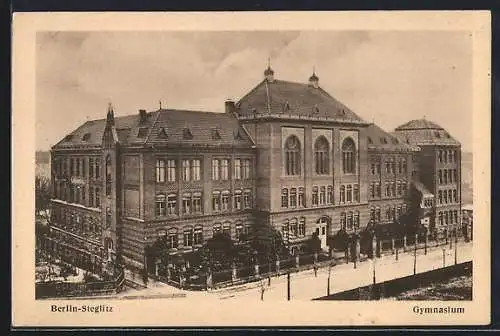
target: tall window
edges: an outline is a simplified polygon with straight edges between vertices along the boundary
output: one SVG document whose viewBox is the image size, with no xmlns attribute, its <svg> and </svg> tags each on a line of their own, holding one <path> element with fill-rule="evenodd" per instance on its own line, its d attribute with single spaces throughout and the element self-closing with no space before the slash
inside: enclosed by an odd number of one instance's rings
<svg viewBox="0 0 500 336">
<path fill-rule="evenodd" d="M 375 183 L 371 183 L 370 186 L 370 196 L 371 198 L 375 198 Z"/>
<path fill-rule="evenodd" d="M 443 173 L 444 174 L 443 176 L 444 184 L 448 184 L 448 171 L 445 169 Z"/>
<path fill-rule="evenodd" d="M 194 245 L 202 245 L 203 243 L 203 228 L 200 226 L 196 226 L 194 230 Z"/>
<path fill-rule="evenodd" d="M 297 205 L 297 189 L 295 188 L 291 188 L 290 190 L 290 194 L 289 203 L 290 207 L 295 208 Z"/>
<path fill-rule="evenodd" d="M 193 246 L 193 231 L 192 227 L 186 227 L 185 229 L 184 227 L 183 244 L 185 247 L 189 247 Z"/>
<path fill-rule="evenodd" d="M 346 230 L 346 213 L 344 212 L 342 212 L 340 216 L 340 219 L 341 229 Z"/>
<path fill-rule="evenodd" d="M 355 173 L 356 169 L 356 164 L 355 151 L 356 153 L 355 145 L 354 141 L 350 138 L 348 138 L 343 141 L 342 148 L 343 170 L 343 172 L 347 174 L 351 174 Z"/>
<path fill-rule="evenodd" d="M 317 206 L 318 204 L 319 190 L 317 186 L 314 186 L 312 190 L 312 204 L 313 206 Z"/>
<path fill-rule="evenodd" d="M 298 236 L 300 237 L 304 237 L 305 235 L 305 218 L 303 217 L 301 217 L 298 226 Z"/>
<path fill-rule="evenodd" d="M 378 182 L 376 182 L 376 193 L 377 197 L 381 197 L 381 184 Z"/>
<path fill-rule="evenodd" d="M 402 167 L 402 161 L 400 160 L 398 160 L 398 174 L 401 174 L 403 170 Z"/>
<path fill-rule="evenodd" d="M 242 178 L 245 179 L 249 179 L 251 174 L 250 171 L 250 159 L 246 159 L 242 161 L 243 165 L 242 174 Z"/>
<path fill-rule="evenodd" d="M 225 211 L 229 210 L 230 196 L 230 192 L 228 191 L 224 191 L 222 192 L 221 203 L 221 208 L 224 212 Z"/>
<path fill-rule="evenodd" d="M 448 160 L 450 163 L 453 162 L 453 151 L 449 151 L 448 154 Z"/>
<path fill-rule="evenodd" d="M 220 223 L 215 223 L 213 226 L 213 236 L 215 236 L 220 233 L 221 233 L 222 228 Z"/>
<path fill-rule="evenodd" d="M 352 202 L 352 187 L 351 185 L 347 185 L 346 191 L 347 189 L 346 196 L 347 202 Z"/>
<path fill-rule="evenodd" d="M 191 179 L 191 164 L 190 160 L 182 160 L 182 180 L 185 181 L 190 181 Z"/>
<path fill-rule="evenodd" d="M 222 230 L 222 234 L 223 234 L 229 237 L 231 236 L 231 224 L 229 222 L 225 222 L 223 225 Z"/>
<path fill-rule="evenodd" d="M 219 165 L 219 161 L 218 159 L 214 159 L 213 161 L 212 159 L 212 180 L 218 180 L 220 179 L 219 174 L 219 169 L 220 171 Z"/>
<path fill-rule="evenodd" d="M 448 190 L 448 195 L 449 203 L 452 203 L 453 202 L 452 191 L 453 190 Z"/>
<path fill-rule="evenodd" d="M 396 195 L 396 186 L 395 182 L 391 182 L 391 194 L 394 198 Z"/>
<path fill-rule="evenodd" d="M 194 194 L 193 192 L 192 203 L 192 208 L 194 213 L 201 213 L 202 211 L 202 194 L 199 192 L 195 192 Z"/>
<path fill-rule="evenodd" d="M 400 197 L 402 194 L 402 186 L 400 181 L 397 181 L 397 193 Z"/>
<path fill-rule="evenodd" d="M 380 207 L 377 207 L 376 210 L 376 219 L 379 223 L 381 220 L 381 211 Z"/>
<path fill-rule="evenodd" d="M 353 212 L 351 211 L 349 211 L 347 215 L 347 229 L 351 230 L 352 228 L 353 230 Z"/>
<path fill-rule="evenodd" d="M 447 151 L 443 151 L 443 159 L 444 163 L 448 163 L 448 158 Z"/>
<path fill-rule="evenodd" d="M 100 162 L 100 158 L 96 158 L 95 161 L 95 178 L 100 178 L 100 173 L 101 167 Z"/>
<path fill-rule="evenodd" d="M 439 191 L 438 192 L 438 203 L 441 204 L 443 203 L 443 194 L 441 190 Z"/>
<path fill-rule="evenodd" d="M 235 159 L 234 162 L 234 179 L 239 180 L 237 179 L 241 179 L 241 168 L 242 168 L 241 164 L 241 160 L 239 159 Z"/>
<path fill-rule="evenodd" d="M 438 171 L 438 183 L 441 184 L 443 183 L 443 173 L 441 169 Z"/>
<path fill-rule="evenodd" d="M 177 195 L 175 194 L 169 194 L 167 198 L 167 211 L 168 215 L 172 215 L 176 214 L 177 206 Z"/>
<path fill-rule="evenodd" d="M 359 229 L 360 225 L 359 211 L 355 211 L 357 212 L 354 212 L 353 217 L 354 227 L 355 229 Z"/>
<path fill-rule="evenodd" d="M 353 196 L 354 202 L 360 202 L 360 201 L 359 185 L 355 184 L 353 188 Z"/>
<path fill-rule="evenodd" d="M 458 223 L 458 211 L 456 210 L 453 211 L 455 223 Z"/>
<path fill-rule="evenodd" d="M 444 213 L 440 212 L 438 214 L 439 225 L 443 225 L 443 214 Z"/>
<path fill-rule="evenodd" d="M 95 204 L 94 199 L 95 199 L 94 188 L 93 186 L 89 186 L 89 205 L 90 207 L 94 207 Z"/>
<path fill-rule="evenodd" d="M 303 187 L 299 187 L 298 196 L 298 206 L 301 207 L 305 206 L 304 192 L 304 188 Z"/>
<path fill-rule="evenodd" d="M 448 194 L 447 190 L 444 190 L 443 193 L 443 199 L 445 204 L 449 203 L 448 202 Z"/>
<path fill-rule="evenodd" d="M 86 159 L 85 157 L 81 159 L 82 166 L 81 169 L 82 177 L 86 177 Z"/>
<path fill-rule="evenodd" d="M 282 225 L 281 231 L 282 235 L 284 241 L 287 242 L 289 238 L 289 223 L 287 219 Z"/>
<path fill-rule="evenodd" d="M 343 186 L 340 186 L 340 203 L 345 203 L 345 186 L 341 185 Z"/>
<path fill-rule="evenodd" d="M 170 182 L 175 182 L 176 180 L 176 161 L 171 159 L 167 161 L 167 180 Z M 158 182 L 162 182 L 164 181 L 160 181 Z M 164 161 L 162 160 L 161 160 L 159 161 Z M 163 164 L 164 166 L 164 163 Z M 163 174 L 164 176 L 164 173 Z M 164 177 L 163 178 L 164 180 Z"/>
<path fill-rule="evenodd" d="M 391 170 L 391 164 L 389 159 L 387 159 L 386 162 L 386 174 L 389 174 Z"/>
<path fill-rule="evenodd" d="M 291 136 L 286 140 L 284 149 L 285 151 L 285 161 L 286 175 L 300 175 L 301 171 L 301 167 L 300 152 L 301 148 L 299 139 L 295 136 Z"/>
<path fill-rule="evenodd" d="M 168 230 L 167 241 L 167 248 L 171 249 L 173 248 L 177 248 L 178 246 L 178 238 L 177 229 L 175 228 L 171 228 Z"/>
<path fill-rule="evenodd" d="M 316 174 L 320 175 L 324 175 L 329 174 L 329 144 L 325 137 L 321 135 L 316 141 L 314 146 L 315 154 L 314 152 L 315 158 L 315 170 Z"/>
<path fill-rule="evenodd" d="M 439 163 L 442 163 L 443 159 L 442 158 L 442 151 L 438 151 L 438 159 Z"/>
<path fill-rule="evenodd" d="M 453 190 L 453 200 L 456 204 L 458 201 L 457 190 Z"/>
<path fill-rule="evenodd" d="M 220 203 L 220 192 L 218 191 L 214 191 L 212 194 L 212 210 L 215 211 L 219 211 L 221 210 Z"/>
<path fill-rule="evenodd" d="M 75 167 L 76 169 L 75 176 L 80 176 L 80 158 L 76 158 L 75 161 Z"/>
<path fill-rule="evenodd" d="M 242 206 L 242 199 L 241 190 L 236 190 L 234 196 L 234 208 L 237 210 L 241 210 Z"/>
<path fill-rule="evenodd" d="M 70 158 L 70 175 L 73 176 L 74 174 L 74 158 Z"/>
<path fill-rule="evenodd" d="M 243 196 L 243 204 L 245 209 L 248 209 L 252 207 L 252 203 L 251 192 L 250 190 L 245 190 Z"/>
<path fill-rule="evenodd" d="M 165 182 L 165 161 L 162 159 L 157 159 L 156 162 L 156 182 L 160 183 Z"/>
<path fill-rule="evenodd" d="M 375 221 L 376 217 L 375 218 L 376 212 L 375 214 L 375 209 L 373 206 L 370 210 L 370 220 Z"/>
<path fill-rule="evenodd" d="M 391 158 L 391 170 L 392 174 L 396 174 L 396 163 L 394 158 Z"/>
<path fill-rule="evenodd" d="M 287 208 L 289 203 L 289 195 L 287 187 L 282 189 L 281 198 L 281 205 L 283 208 Z"/>
<path fill-rule="evenodd" d="M 89 158 L 89 177 L 93 178 L 94 176 L 94 158 L 90 157 L 92 158 Z"/>
<path fill-rule="evenodd" d="M 402 158 L 402 170 L 405 175 L 407 172 L 407 162 L 405 158 Z"/>
<path fill-rule="evenodd" d="M 95 189 L 95 204 L 96 208 L 100 208 L 101 204 L 100 199 L 100 189 L 101 188 L 97 187 Z"/>
<path fill-rule="evenodd" d="M 290 222 L 290 234 L 295 237 L 298 236 L 298 223 L 297 218 L 292 218 Z"/>
<path fill-rule="evenodd" d="M 327 189 L 327 204 L 333 204 L 333 186 L 328 186 Z"/>
<path fill-rule="evenodd" d="M 375 175 L 376 170 L 376 166 L 375 163 L 371 163 L 371 175 Z"/>
<path fill-rule="evenodd" d="M 319 199 L 319 203 L 320 205 L 324 205 L 326 202 L 326 188 L 325 186 L 321 186 L 320 188 Z"/>
<path fill-rule="evenodd" d="M 109 154 L 106 158 L 106 163 L 105 167 L 106 173 L 106 195 L 110 195 L 111 193 L 111 182 L 112 178 L 111 167 L 111 158 Z"/>
<path fill-rule="evenodd" d="M 166 214 L 166 198 L 165 194 L 159 194 L 155 196 L 157 197 L 156 198 L 155 202 L 156 206 L 156 216 L 165 216 Z"/>
<path fill-rule="evenodd" d="M 229 178 L 229 160 L 227 159 L 222 159 L 221 162 L 221 169 L 220 178 L 223 180 L 228 180 Z"/>
<path fill-rule="evenodd" d="M 235 232 L 236 240 L 240 242 L 241 240 L 242 242 L 243 234 L 243 226 L 241 222 L 236 222 L 235 225 Z"/>
<path fill-rule="evenodd" d="M 191 213 L 191 194 L 189 193 L 184 193 L 182 196 L 182 212 L 185 214 L 187 214 Z"/>
</svg>

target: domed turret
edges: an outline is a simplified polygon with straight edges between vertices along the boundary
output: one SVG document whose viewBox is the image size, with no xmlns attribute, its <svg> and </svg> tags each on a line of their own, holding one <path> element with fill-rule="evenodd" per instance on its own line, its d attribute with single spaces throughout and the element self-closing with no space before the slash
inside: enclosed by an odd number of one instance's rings
<svg viewBox="0 0 500 336">
<path fill-rule="evenodd" d="M 319 79 L 317 75 L 315 74 L 315 70 L 313 70 L 313 74 L 309 77 L 309 84 L 314 87 L 317 88 L 318 88 Z"/>
<path fill-rule="evenodd" d="M 264 75 L 267 81 L 269 82 L 273 82 L 274 80 L 274 72 L 270 66 L 270 61 L 268 58 L 268 66 L 266 70 L 264 71 Z"/>
</svg>

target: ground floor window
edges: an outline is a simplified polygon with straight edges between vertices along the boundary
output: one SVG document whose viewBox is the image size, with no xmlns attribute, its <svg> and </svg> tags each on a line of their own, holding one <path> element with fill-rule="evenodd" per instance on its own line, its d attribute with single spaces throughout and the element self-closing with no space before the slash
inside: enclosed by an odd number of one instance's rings
<svg viewBox="0 0 500 336">
<path fill-rule="evenodd" d="M 194 244 L 197 245 L 202 245 L 203 243 L 203 231 L 202 227 L 196 227 L 194 231 Z"/>
<path fill-rule="evenodd" d="M 183 245 L 187 247 L 189 247 L 193 245 L 193 229 L 191 228 L 185 228 L 184 230 L 184 234 Z"/>
</svg>

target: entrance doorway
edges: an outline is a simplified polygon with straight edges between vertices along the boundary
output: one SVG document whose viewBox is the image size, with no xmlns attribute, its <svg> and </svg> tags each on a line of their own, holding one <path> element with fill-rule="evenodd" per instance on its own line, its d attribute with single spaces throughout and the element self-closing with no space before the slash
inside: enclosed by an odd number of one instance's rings
<svg viewBox="0 0 500 336">
<path fill-rule="evenodd" d="M 328 226 L 331 220 L 327 217 L 323 217 L 318 220 L 316 228 L 316 232 L 321 243 L 321 249 L 324 250 L 328 250 L 327 244 L 327 240 Z"/>
</svg>

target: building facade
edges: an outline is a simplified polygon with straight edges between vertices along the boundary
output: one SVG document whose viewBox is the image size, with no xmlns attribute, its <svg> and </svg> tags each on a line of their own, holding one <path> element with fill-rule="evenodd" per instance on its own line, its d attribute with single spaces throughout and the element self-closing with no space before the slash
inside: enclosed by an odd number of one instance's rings
<svg viewBox="0 0 500 336">
<path fill-rule="evenodd" d="M 82 267 L 98 271 L 117 262 L 141 268 L 146 262 L 146 251 L 160 236 L 165 238 L 172 254 L 193 251 L 218 232 L 229 234 L 234 241 L 244 240 L 264 226 L 271 226 L 280 232 L 291 251 L 296 254 L 303 243 L 317 232 L 323 249 L 328 250 L 328 239 L 342 230 L 349 234 L 359 232 L 368 226 L 394 223 L 411 213 L 415 222 L 428 226 L 430 230 L 445 228 L 449 232 L 459 221 L 454 217 L 460 203 L 460 145 L 442 129 L 438 130 L 447 142 L 426 142 L 414 134 L 423 122 L 435 128 L 439 126 L 425 121 L 414 121 L 398 128 L 391 134 L 365 121 L 319 86 L 319 77 L 314 73 L 305 84 L 275 79 L 270 66 L 264 73 L 265 78 L 238 101 L 225 101 L 225 113 L 161 109 L 151 112 L 141 110 L 132 116 L 116 117 L 110 105 L 106 119 L 85 122 L 51 149 L 53 191 L 51 233 L 46 241 L 47 247 Z"/>
</svg>

